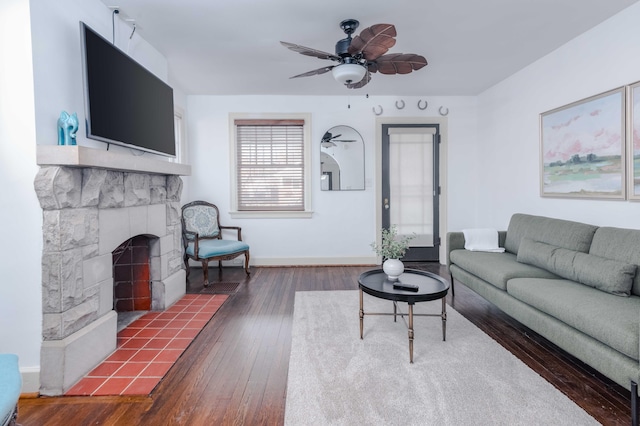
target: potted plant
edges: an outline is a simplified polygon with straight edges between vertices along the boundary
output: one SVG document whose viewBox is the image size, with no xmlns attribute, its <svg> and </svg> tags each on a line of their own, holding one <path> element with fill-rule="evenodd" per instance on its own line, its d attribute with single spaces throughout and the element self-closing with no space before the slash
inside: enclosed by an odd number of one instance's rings
<svg viewBox="0 0 640 426">
<path fill-rule="evenodd" d="M 387 274 L 389 281 L 395 281 L 404 272 L 404 265 L 399 259 L 404 256 L 405 252 L 409 247 L 409 243 L 415 236 L 415 235 L 398 238 L 396 225 L 393 225 L 389 228 L 382 228 L 381 234 L 382 238 L 380 245 L 375 242 L 371 243 L 371 246 L 378 256 L 383 257 L 383 271 Z"/>
</svg>

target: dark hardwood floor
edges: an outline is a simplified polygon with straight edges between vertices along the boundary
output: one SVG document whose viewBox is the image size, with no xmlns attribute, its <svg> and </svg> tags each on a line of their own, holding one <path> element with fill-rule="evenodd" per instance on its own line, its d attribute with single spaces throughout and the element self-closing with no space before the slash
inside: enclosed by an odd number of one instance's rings
<svg viewBox="0 0 640 426">
<path fill-rule="evenodd" d="M 294 296 L 295 291 L 322 290 L 357 290 L 357 276 L 370 267 L 324 267 L 254 268 L 249 278 L 241 268 L 210 269 L 210 280 L 221 282 L 240 282 L 239 288 L 222 307 L 149 397 L 77 397 L 29 398 L 20 400 L 18 421 L 24 426 L 39 425 L 228 425 L 281 425 L 284 421 L 284 415 Z M 457 281 L 455 301 L 449 294 L 448 303 L 582 407 L 601 423 L 607 425 L 630 425 L 630 392 L 607 379 L 507 316 Z M 201 288 L 202 270 L 193 268 L 188 292 L 198 292 Z M 449 279 L 446 268 L 436 264 L 414 264 L 409 266 L 432 271 Z"/>
</svg>

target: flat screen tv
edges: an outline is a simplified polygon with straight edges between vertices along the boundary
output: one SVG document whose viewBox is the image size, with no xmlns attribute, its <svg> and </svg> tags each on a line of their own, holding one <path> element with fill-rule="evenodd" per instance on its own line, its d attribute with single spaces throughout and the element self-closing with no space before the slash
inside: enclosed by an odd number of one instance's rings
<svg viewBox="0 0 640 426">
<path fill-rule="evenodd" d="M 84 23 L 80 22 L 82 48 L 86 129 L 88 138 L 168 156 L 175 156 L 173 89 L 118 48 L 99 35 Z"/>
</svg>

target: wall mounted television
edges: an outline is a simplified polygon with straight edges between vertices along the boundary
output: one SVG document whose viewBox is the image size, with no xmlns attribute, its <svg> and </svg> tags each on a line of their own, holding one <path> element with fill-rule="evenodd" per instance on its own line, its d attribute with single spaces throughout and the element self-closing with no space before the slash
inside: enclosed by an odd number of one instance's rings
<svg viewBox="0 0 640 426">
<path fill-rule="evenodd" d="M 176 154 L 174 123 L 173 91 L 171 87 L 97 33 L 84 23 L 80 22 L 84 87 L 86 130 L 88 138 L 172 157 Z"/>
</svg>

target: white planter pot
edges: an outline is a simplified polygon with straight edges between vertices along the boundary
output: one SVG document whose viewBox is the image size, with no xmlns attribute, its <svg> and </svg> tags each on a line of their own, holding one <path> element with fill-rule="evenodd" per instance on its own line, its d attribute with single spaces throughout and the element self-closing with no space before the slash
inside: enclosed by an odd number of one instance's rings
<svg viewBox="0 0 640 426">
<path fill-rule="evenodd" d="M 396 281 L 400 275 L 404 272 L 404 266 L 402 262 L 398 259 L 386 259 L 383 264 L 383 270 L 387 276 L 390 281 Z"/>
</svg>

